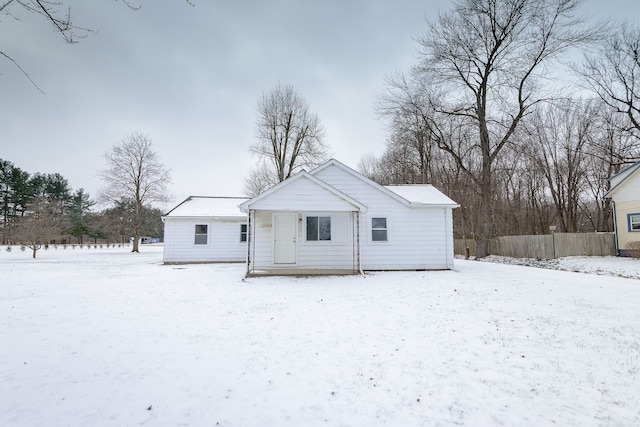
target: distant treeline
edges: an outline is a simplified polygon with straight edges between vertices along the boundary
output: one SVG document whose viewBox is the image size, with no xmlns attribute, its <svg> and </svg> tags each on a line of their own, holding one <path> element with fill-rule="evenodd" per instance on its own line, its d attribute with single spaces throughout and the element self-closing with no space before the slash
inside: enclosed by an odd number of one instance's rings
<svg viewBox="0 0 640 427">
<path fill-rule="evenodd" d="M 81 243 L 85 241 L 111 243 L 124 243 L 129 241 L 132 235 L 131 226 L 135 205 L 133 201 L 123 197 L 120 201 L 98 212 L 93 209 L 96 203 L 83 188 L 75 190 L 70 187 L 67 179 L 59 173 L 28 173 L 7 160 L 0 159 L 0 200 L 2 215 L 0 223 L 0 243 L 5 245 L 12 244 L 20 244 Z M 143 235 L 162 239 L 163 229 L 161 218 L 163 212 L 156 208 L 143 207 Z"/>
</svg>

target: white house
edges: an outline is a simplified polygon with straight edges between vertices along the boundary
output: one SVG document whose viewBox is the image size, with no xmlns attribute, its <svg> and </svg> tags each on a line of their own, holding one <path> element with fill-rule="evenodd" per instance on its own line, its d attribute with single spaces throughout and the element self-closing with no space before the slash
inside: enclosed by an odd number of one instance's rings
<svg viewBox="0 0 640 427">
<path fill-rule="evenodd" d="M 248 215 L 248 230 L 247 274 L 356 273 L 365 270 L 402 270 L 451 269 L 454 261 L 452 211 L 459 205 L 430 185 L 382 186 L 333 159 L 309 172 L 300 172 L 259 195 L 242 203 L 239 208 Z"/>
<path fill-rule="evenodd" d="M 164 224 L 164 250 L 163 259 L 166 264 L 180 263 L 231 262 L 245 262 L 247 253 L 247 215 L 240 211 L 239 204 L 245 202 L 248 198 L 224 197 L 209 197 L 191 196 L 182 202 L 162 217 Z"/>
<path fill-rule="evenodd" d="M 609 179 L 610 185 L 610 190 L 606 193 L 604 197 L 612 200 L 614 213 L 614 221 L 616 240 L 616 246 L 618 254 L 622 256 L 626 256 L 631 255 L 630 251 L 635 250 L 640 250 L 640 160 L 629 167 L 623 170 Z"/>
</svg>

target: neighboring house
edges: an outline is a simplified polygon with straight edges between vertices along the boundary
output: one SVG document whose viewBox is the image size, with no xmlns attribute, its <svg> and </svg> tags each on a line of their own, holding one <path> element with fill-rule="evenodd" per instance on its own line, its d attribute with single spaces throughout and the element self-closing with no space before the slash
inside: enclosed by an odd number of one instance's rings
<svg viewBox="0 0 640 427">
<path fill-rule="evenodd" d="M 613 204 L 615 233 L 616 235 L 616 245 L 617 251 L 620 256 L 629 256 L 631 250 L 640 250 L 640 160 L 629 167 L 623 170 L 609 179 L 611 187 L 604 197 L 611 200 Z"/>
<path fill-rule="evenodd" d="M 162 217 L 164 224 L 164 263 L 170 264 L 177 263 L 236 262 L 245 262 L 247 253 L 247 215 L 241 212 L 238 206 L 248 198 L 222 197 L 207 197 L 191 196 L 185 200 Z"/>
<path fill-rule="evenodd" d="M 407 270 L 452 269 L 454 260 L 452 210 L 459 205 L 430 185 L 382 186 L 333 159 L 309 172 L 302 171 L 239 206 L 248 216 L 248 242 L 247 275 L 274 274 L 341 274 L 356 273 L 365 270 Z"/>
</svg>

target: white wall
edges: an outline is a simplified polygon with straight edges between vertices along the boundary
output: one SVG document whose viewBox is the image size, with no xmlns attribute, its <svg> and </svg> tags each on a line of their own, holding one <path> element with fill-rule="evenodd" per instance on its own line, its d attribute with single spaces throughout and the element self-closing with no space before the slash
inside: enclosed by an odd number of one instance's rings
<svg viewBox="0 0 640 427">
<path fill-rule="evenodd" d="M 363 270 L 442 269 L 452 268 L 453 264 L 453 232 L 450 208 L 435 207 L 431 208 L 410 208 L 406 205 L 336 166 L 329 166 L 314 175 L 320 179 L 367 206 L 367 212 L 361 216 L 361 261 Z M 371 221 L 372 217 L 386 217 L 388 222 L 388 242 L 371 242 Z"/>
<path fill-rule="evenodd" d="M 222 220 L 213 218 L 187 219 L 166 217 L 164 227 L 164 250 L 163 259 L 165 263 L 214 262 L 242 262 L 246 261 L 247 246 L 246 242 L 240 242 L 240 236 L 241 224 L 246 224 L 246 219 L 242 218 L 231 220 Z M 208 236 L 207 244 L 194 244 L 195 224 L 208 224 Z"/>
<path fill-rule="evenodd" d="M 273 215 L 279 213 L 275 211 L 258 211 L 255 216 L 255 226 L 254 230 L 255 248 L 252 252 L 254 270 L 271 269 L 354 269 L 353 225 L 351 212 L 333 212 L 321 211 L 295 212 L 298 218 L 297 235 L 297 261 L 295 265 L 273 265 Z M 316 241 L 310 242 L 306 241 L 306 216 L 332 216 L 332 241 Z M 288 211 L 283 213 L 292 213 Z"/>
<path fill-rule="evenodd" d="M 278 191 L 275 191 L 264 198 L 252 204 L 249 208 L 254 210 L 287 211 L 316 210 L 329 211 L 350 211 L 356 208 L 353 205 L 314 182 L 303 176 L 302 176 L 287 184 L 289 185 Z"/>
</svg>

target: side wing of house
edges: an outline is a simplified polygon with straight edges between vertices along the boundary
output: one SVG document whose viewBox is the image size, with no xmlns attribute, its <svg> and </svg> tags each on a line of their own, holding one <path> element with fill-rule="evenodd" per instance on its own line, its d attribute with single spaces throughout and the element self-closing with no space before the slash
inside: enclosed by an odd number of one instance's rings
<svg viewBox="0 0 640 427">
<path fill-rule="evenodd" d="M 247 216 L 240 211 L 238 205 L 247 200 L 246 198 L 212 197 L 199 197 L 191 196 L 173 209 L 162 218 L 164 223 L 164 240 L 163 259 L 164 263 L 196 263 L 219 262 L 242 262 L 246 261 L 247 245 Z"/>
<path fill-rule="evenodd" d="M 244 262 L 246 258 L 246 229 L 247 223 L 245 218 L 191 217 L 193 218 L 166 218 L 164 227 L 164 244 L 163 259 L 164 263 L 195 263 L 218 262 Z"/>
<path fill-rule="evenodd" d="M 452 200 L 450 206 L 419 204 L 412 204 L 409 200 L 390 190 L 375 183 L 336 161 L 331 161 L 310 172 L 316 177 L 366 205 L 368 210 L 360 217 L 361 262 L 363 270 L 402 270 L 449 269 L 453 267 L 453 241 L 452 208 L 457 206 Z"/>
<path fill-rule="evenodd" d="M 626 255 L 630 249 L 640 249 L 640 167 L 636 167 L 628 174 L 624 175 L 624 179 L 619 181 L 611 180 L 613 187 L 606 197 L 611 198 L 614 202 L 614 218 L 616 234 L 617 247 L 620 255 Z"/>
</svg>

